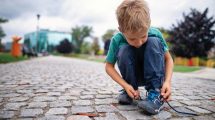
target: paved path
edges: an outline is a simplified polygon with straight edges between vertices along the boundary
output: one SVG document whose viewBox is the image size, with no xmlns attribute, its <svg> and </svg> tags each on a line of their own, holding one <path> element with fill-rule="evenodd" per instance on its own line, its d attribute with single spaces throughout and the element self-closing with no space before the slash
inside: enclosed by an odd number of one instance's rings
<svg viewBox="0 0 215 120">
<path fill-rule="evenodd" d="M 197 117 L 193 116 L 182 115 L 175 112 L 166 105 L 164 109 L 157 115 L 150 116 L 139 110 L 136 106 L 136 102 L 132 105 L 118 105 L 116 98 L 118 92 L 121 88 L 107 76 L 104 70 L 104 64 L 81 60 L 68 58 L 50 56 L 48 57 L 38 58 L 26 61 L 0 65 L 0 119 L 49 120 L 127 120 L 148 120 L 153 119 L 193 120 L 191 119 L 200 120 L 215 120 L 215 80 L 210 80 L 187 77 L 177 74 L 173 76 L 172 85 L 172 97 L 173 101 L 169 103 L 178 110 L 185 112 L 190 112 L 200 114 Z M 97 115 L 97 117 L 91 117 L 80 115 L 82 113 L 93 113 L 89 115 Z M 145 94 L 145 89 L 141 88 L 143 98 Z"/>
<path fill-rule="evenodd" d="M 206 79 L 215 80 L 215 69 L 213 68 L 204 68 L 202 69 L 197 71 L 186 73 L 175 73 L 178 74 L 183 75 L 187 77 L 197 78 L 202 79 Z"/>
</svg>

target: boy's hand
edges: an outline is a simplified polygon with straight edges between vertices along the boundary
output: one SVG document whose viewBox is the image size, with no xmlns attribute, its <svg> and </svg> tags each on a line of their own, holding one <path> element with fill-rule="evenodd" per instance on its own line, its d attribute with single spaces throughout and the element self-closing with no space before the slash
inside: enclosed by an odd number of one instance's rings
<svg viewBox="0 0 215 120">
<path fill-rule="evenodd" d="M 139 90 L 134 91 L 136 92 L 136 96 L 133 98 L 136 100 L 140 99 L 140 94 Z"/>
<path fill-rule="evenodd" d="M 130 98 L 131 97 L 133 99 L 135 99 L 136 98 L 138 94 L 133 88 L 131 85 L 127 84 L 124 88 Z"/>
<path fill-rule="evenodd" d="M 169 101 L 171 100 L 171 96 L 170 98 L 171 94 L 171 83 L 169 82 L 164 82 L 164 83 L 161 89 L 161 95 L 163 96 L 164 100 Z"/>
</svg>

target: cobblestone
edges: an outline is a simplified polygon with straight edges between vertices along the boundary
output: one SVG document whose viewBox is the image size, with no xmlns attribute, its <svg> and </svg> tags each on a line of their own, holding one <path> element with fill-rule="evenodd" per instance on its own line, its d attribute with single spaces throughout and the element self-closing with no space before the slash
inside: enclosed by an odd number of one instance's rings
<svg viewBox="0 0 215 120">
<path fill-rule="evenodd" d="M 35 117 L 41 114 L 43 114 L 43 110 L 41 109 L 23 109 L 25 110 L 21 110 L 21 115 L 19 116 L 24 117 Z"/>
<path fill-rule="evenodd" d="M 164 105 L 165 109 L 161 111 L 158 115 L 148 115 L 137 107 L 135 102 L 131 105 L 120 105 L 116 98 L 122 88 L 105 73 L 104 64 L 95 62 L 69 58 L 50 56 L 44 57 L 36 58 L 20 62 L 5 64 L 0 64 L 0 119 L 29 120 L 37 119 L 38 120 L 155 120 L 153 119 L 164 120 L 168 119 L 175 120 L 215 120 L 215 104 L 214 100 L 215 92 L 215 79 L 209 79 L 206 83 L 206 79 L 197 78 L 180 74 L 173 74 L 172 83 L 172 101 L 170 103 L 176 110 L 184 112 L 195 113 L 199 115 L 199 116 L 186 115 L 174 112 L 167 104 Z M 143 87 L 140 87 L 141 98 L 145 98 L 145 91 Z M 91 117 L 79 115 L 79 113 L 96 115 L 96 117 Z"/>
<path fill-rule="evenodd" d="M 90 106 L 73 106 L 71 112 L 73 113 L 71 114 L 84 113 L 93 113 L 95 110 Z"/>
<path fill-rule="evenodd" d="M 46 115 L 54 115 L 67 114 L 68 112 L 69 111 L 65 108 L 50 108 L 48 112 L 47 111 Z"/>
</svg>

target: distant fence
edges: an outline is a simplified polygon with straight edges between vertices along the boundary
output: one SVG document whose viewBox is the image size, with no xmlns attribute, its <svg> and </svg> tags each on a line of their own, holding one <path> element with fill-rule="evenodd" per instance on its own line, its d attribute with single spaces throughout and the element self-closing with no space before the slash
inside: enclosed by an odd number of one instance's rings
<svg viewBox="0 0 215 120">
<path fill-rule="evenodd" d="M 198 57 L 194 57 L 190 59 L 179 57 L 175 57 L 174 60 L 174 64 L 176 65 L 191 66 L 203 66 L 215 68 L 215 60 L 213 59 L 211 59 L 205 60 Z"/>
</svg>

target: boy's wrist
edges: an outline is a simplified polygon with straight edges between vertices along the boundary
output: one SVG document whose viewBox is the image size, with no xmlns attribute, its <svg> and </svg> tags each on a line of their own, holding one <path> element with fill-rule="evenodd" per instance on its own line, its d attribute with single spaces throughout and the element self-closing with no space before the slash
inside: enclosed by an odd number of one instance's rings
<svg viewBox="0 0 215 120">
<path fill-rule="evenodd" d="M 128 88 L 129 84 L 127 82 L 123 82 L 122 86 L 124 89 Z"/>
<path fill-rule="evenodd" d="M 163 82 L 171 84 L 171 79 L 165 79 L 165 81 Z"/>
</svg>

